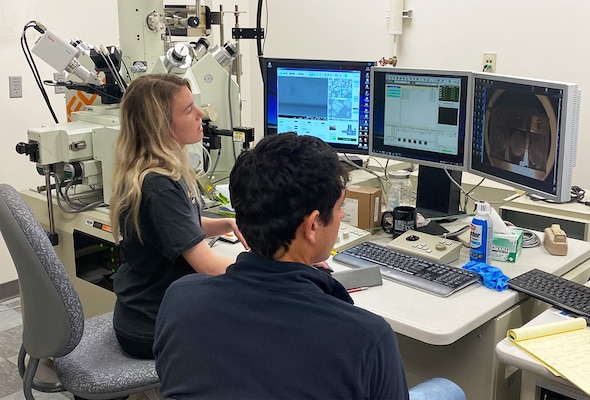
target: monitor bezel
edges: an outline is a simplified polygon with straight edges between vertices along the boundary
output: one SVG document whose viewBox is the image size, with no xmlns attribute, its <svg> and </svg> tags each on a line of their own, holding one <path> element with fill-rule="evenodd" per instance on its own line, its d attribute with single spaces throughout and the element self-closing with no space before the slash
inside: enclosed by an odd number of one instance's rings
<svg viewBox="0 0 590 400">
<path fill-rule="evenodd" d="M 581 93 L 577 84 L 557 81 L 491 73 L 473 72 L 473 102 L 475 107 L 476 86 L 481 78 L 505 83 L 563 90 L 561 116 L 561 120 L 557 123 L 558 129 L 555 140 L 557 141 L 555 147 L 557 155 L 554 166 L 557 170 L 554 190 L 545 190 L 541 180 L 535 179 L 539 184 L 535 186 L 535 180 L 527 179 L 524 175 L 506 171 L 501 168 L 489 165 L 482 171 L 482 165 L 475 164 L 474 147 L 470 147 L 469 156 L 468 172 L 475 175 L 498 182 L 523 191 L 530 195 L 535 195 L 547 200 L 560 203 L 569 202 L 571 198 L 572 177 L 573 169 L 576 163 L 578 133 L 580 102 Z M 472 127 L 471 138 L 474 138 L 477 113 L 474 108 L 472 115 Z M 498 176 L 498 172 L 505 176 Z"/>
<path fill-rule="evenodd" d="M 461 171 L 467 170 L 470 141 L 471 137 L 472 109 L 473 72 L 465 70 L 418 68 L 384 67 L 376 66 L 371 69 L 370 121 L 369 124 L 369 156 L 395 160 L 414 164 L 418 164 L 422 166 Z M 443 160 L 432 161 L 432 159 L 427 159 L 416 154 L 410 155 L 386 154 L 376 150 L 374 147 L 374 125 L 375 107 L 374 100 L 376 88 L 375 81 L 375 73 L 386 73 L 442 76 L 458 77 L 466 80 L 465 92 L 461 95 L 465 96 L 463 138 L 463 156 L 458 159 L 457 162 L 447 162 Z"/>
<path fill-rule="evenodd" d="M 273 63 L 275 69 L 282 67 L 293 68 L 309 66 L 327 70 L 349 70 L 364 71 L 368 67 L 372 68 L 376 65 L 376 61 L 360 60 L 330 60 L 306 58 L 280 58 L 268 57 L 262 59 L 263 67 L 263 87 L 264 109 L 264 136 L 283 133 L 285 132 L 271 131 L 268 121 L 269 101 L 268 78 L 269 62 Z M 339 153 L 346 154 L 368 155 L 368 148 L 361 148 L 355 145 L 348 145 L 331 142 L 326 142 Z M 341 68 L 342 65 L 350 66 L 356 68 Z M 362 102 L 361 96 L 359 101 Z"/>
</svg>

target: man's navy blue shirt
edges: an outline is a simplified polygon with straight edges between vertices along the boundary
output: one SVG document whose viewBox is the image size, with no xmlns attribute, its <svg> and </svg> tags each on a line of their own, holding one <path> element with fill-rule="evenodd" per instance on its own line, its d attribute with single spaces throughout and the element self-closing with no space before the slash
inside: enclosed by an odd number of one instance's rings
<svg viewBox="0 0 590 400">
<path fill-rule="evenodd" d="M 345 289 L 329 275 L 303 264 L 269 260 L 250 253 L 242 253 L 224 275 L 214 277 L 198 274 L 183 277 L 170 286 L 161 305 L 156 325 L 154 350 L 157 370 L 161 378 L 160 395 L 178 400 L 199 398 L 214 399 L 277 399 L 281 398 L 352 399 L 408 399 L 408 388 L 395 334 L 383 318 L 355 306 Z"/>
</svg>

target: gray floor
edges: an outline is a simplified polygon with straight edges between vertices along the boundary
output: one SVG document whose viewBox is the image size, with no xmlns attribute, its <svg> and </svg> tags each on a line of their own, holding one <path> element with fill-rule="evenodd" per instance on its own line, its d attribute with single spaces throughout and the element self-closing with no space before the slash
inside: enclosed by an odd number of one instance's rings
<svg viewBox="0 0 590 400">
<path fill-rule="evenodd" d="M 18 372 L 17 363 L 17 358 L 22 340 L 22 319 L 20 305 L 20 298 L 16 298 L 0 301 L 0 400 L 20 400 L 25 399 L 22 390 L 22 381 Z M 35 398 L 41 400 L 72 400 L 73 396 L 69 392 L 55 393 L 45 393 L 34 391 Z M 128 400 L 146 400 L 149 398 L 159 398 L 153 393 L 148 393 L 130 396 Z M 52 372 L 46 367 L 40 365 L 38 376 L 45 377 L 51 377 Z"/>
<path fill-rule="evenodd" d="M 16 363 L 19 350 L 22 338 L 22 322 L 20 306 L 20 300 L 18 297 L 0 302 L 0 400 L 9 400 L 25 399 L 22 390 L 22 381 L 19 375 Z M 61 393 L 49 394 L 38 392 L 33 393 L 37 399 L 50 399 L 61 400 L 72 399 L 73 397 L 66 393 Z"/>
</svg>

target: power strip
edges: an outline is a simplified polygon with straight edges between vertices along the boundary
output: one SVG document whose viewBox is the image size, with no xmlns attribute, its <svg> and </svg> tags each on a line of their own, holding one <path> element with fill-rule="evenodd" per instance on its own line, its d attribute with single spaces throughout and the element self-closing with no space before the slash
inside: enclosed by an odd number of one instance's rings
<svg viewBox="0 0 590 400">
<path fill-rule="evenodd" d="M 460 255 L 460 251 L 463 245 L 459 242 L 425 233 L 410 230 L 399 236 L 387 244 L 388 247 L 402 253 L 433 262 L 444 264 L 448 264 L 458 259 Z"/>
<path fill-rule="evenodd" d="M 370 240 L 371 233 L 367 231 L 342 222 L 341 221 L 338 236 L 336 242 L 333 247 L 333 252 L 340 252 L 349 248 L 359 243 Z"/>
</svg>

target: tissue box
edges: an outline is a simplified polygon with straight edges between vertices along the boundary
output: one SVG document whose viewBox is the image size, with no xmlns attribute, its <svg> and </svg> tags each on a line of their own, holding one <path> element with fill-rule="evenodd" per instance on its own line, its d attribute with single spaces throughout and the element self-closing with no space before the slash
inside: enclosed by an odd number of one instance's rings
<svg viewBox="0 0 590 400">
<path fill-rule="evenodd" d="M 492 259 L 502 261 L 514 263 L 522 250 L 523 236 L 523 230 L 515 228 L 510 228 L 512 234 L 503 234 L 494 232 L 491 256 Z"/>
</svg>

